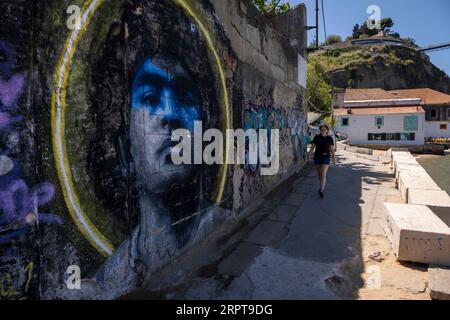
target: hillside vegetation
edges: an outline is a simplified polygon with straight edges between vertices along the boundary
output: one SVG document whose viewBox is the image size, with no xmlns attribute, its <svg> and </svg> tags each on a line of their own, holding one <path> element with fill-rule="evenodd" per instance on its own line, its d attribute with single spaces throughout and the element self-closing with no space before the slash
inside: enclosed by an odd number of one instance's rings
<svg viewBox="0 0 450 320">
<path fill-rule="evenodd" d="M 393 30 L 394 22 L 391 18 L 385 18 L 380 21 L 380 29 L 370 28 L 366 21 L 362 25 L 356 24 L 353 29 L 352 35 L 344 42 L 339 35 L 331 35 L 319 46 L 319 50 L 309 54 L 308 59 L 308 85 L 307 92 L 309 107 L 311 111 L 324 113 L 330 111 L 331 101 L 331 88 L 381 88 L 387 90 L 409 89 L 429 87 L 429 88 L 450 94 L 450 80 L 447 74 L 432 64 L 428 56 L 417 51 L 417 46 L 413 38 L 403 38 Z M 355 45 L 351 42 L 357 40 L 368 39 L 375 36 L 401 45 L 378 44 L 374 45 Z M 310 48 L 316 47 L 311 42 Z"/>
<path fill-rule="evenodd" d="M 312 53 L 308 57 L 308 98 L 310 102 L 310 110 L 314 111 L 314 109 L 329 110 L 331 97 L 325 93 L 331 90 L 331 83 L 336 88 L 381 88 L 387 90 L 407 89 L 428 87 L 443 92 L 450 93 L 450 80 L 447 74 L 432 64 L 428 56 L 411 48 L 384 45 L 362 46 L 355 46 L 350 44 L 346 46 L 338 46 L 334 49 L 322 50 Z"/>
</svg>

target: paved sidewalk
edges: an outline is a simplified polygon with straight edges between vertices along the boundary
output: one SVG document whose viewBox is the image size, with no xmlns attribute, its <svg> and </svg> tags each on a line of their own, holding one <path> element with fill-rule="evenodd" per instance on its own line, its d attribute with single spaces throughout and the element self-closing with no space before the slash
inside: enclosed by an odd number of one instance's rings
<svg viewBox="0 0 450 320">
<path fill-rule="evenodd" d="M 397 262 L 390 249 L 389 244 L 384 234 L 383 202 L 401 202 L 400 192 L 394 188 L 394 178 L 389 167 L 361 156 L 342 151 L 338 153 L 339 165 L 331 168 L 325 198 L 320 200 L 318 193 L 319 184 L 313 167 L 304 175 L 270 196 L 244 226 L 223 240 L 215 262 L 204 265 L 189 281 L 184 281 L 169 293 L 164 293 L 163 298 L 176 299 L 429 299 L 426 286 L 426 266 L 414 265 L 403 265 Z"/>
</svg>

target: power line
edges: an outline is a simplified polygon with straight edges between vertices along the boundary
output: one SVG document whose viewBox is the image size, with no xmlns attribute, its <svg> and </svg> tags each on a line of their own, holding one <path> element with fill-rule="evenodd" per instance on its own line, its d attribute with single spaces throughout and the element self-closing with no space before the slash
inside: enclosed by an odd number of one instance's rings
<svg viewBox="0 0 450 320">
<path fill-rule="evenodd" d="M 327 39 L 326 22 L 325 16 L 324 5 L 324 0 L 321 0 L 322 14 L 323 18 L 324 32 L 325 39 L 324 42 L 325 40 L 325 44 Z"/>
</svg>

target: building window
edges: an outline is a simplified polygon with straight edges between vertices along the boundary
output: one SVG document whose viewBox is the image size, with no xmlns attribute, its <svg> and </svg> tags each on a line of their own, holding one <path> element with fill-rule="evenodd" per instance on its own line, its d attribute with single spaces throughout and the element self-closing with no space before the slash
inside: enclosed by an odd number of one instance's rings
<svg viewBox="0 0 450 320">
<path fill-rule="evenodd" d="M 441 124 L 440 126 L 440 130 L 447 130 L 448 129 L 448 125 L 446 124 Z"/>
<path fill-rule="evenodd" d="M 368 136 L 368 140 L 371 141 L 386 141 L 386 134 L 384 133 L 369 133 Z"/>
<path fill-rule="evenodd" d="M 430 110 L 430 119 L 433 120 L 437 120 L 438 118 L 438 110 L 435 108 L 431 109 Z"/>
<path fill-rule="evenodd" d="M 448 108 L 447 111 L 447 120 L 450 121 L 450 108 Z"/>
<path fill-rule="evenodd" d="M 344 127 L 348 127 L 349 125 L 349 118 L 342 118 L 342 121 L 341 126 Z"/>
<path fill-rule="evenodd" d="M 378 116 L 376 117 L 375 118 L 375 126 L 380 127 L 384 126 L 384 117 L 382 116 Z"/>
<path fill-rule="evenodd" d="M 416 135 L 415 133 L 369 133 L 368 136 L 368 140 L 371 141 L 415 141 Z"/>
<path fill-rule="evenodd" d="M 400 140 L 403 141 L 415 141 L 415 133 L 401 133 L 400 136 Z"/>
<path fill-rule="evenodd" d="M 405 116 L 404 119 L 404 131 L 418 131 L 419 125 L 419 123 L 418 116 Z"/>
<path fill-rule="evenodd" d="M 386 136 L 386 140 L 389 141 L 393 141 L 397 140 L 396 138 L 396 134 L 394 133 L 387 133 Z"/>
<path fill-rule="evenodd" d="M 380 133 L 375 133 L 377 134 L 373 134 L 373 140 L 378 141 L 383 141 L 383 135 Z"/>
</svg>

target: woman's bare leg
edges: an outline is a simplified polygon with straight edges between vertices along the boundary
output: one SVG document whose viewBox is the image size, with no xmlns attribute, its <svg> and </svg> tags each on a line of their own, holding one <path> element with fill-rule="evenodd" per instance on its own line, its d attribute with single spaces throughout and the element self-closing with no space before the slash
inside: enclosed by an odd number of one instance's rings
<svg viewBox="0 0 450 320">
<path fill-rule="evenodd" d="M 321 183 L 322 180 L 322 167 L 320 165 L 316 165 L 316 169 L 318 174 L 318 177 Z"/>
<path fill-rule="evenodd" d="M 321 173 L 320 177 L 321 183 L 321 191 L 323 192 L 325 189 L 326 184 L 327 180 L 327 175 L 329 168 L 328 164 L 323 166 L 321 166 Z"/>
</svg>

